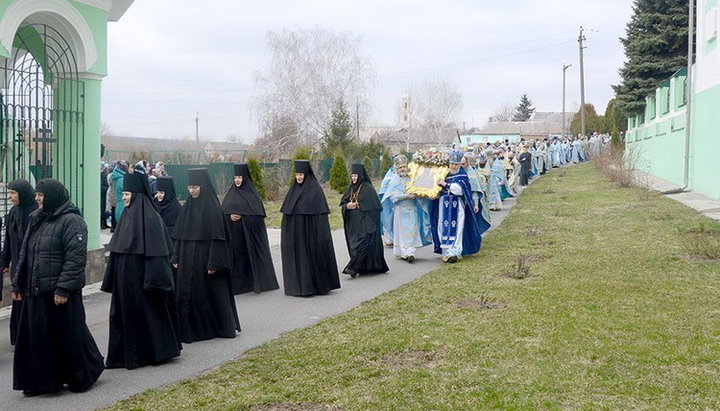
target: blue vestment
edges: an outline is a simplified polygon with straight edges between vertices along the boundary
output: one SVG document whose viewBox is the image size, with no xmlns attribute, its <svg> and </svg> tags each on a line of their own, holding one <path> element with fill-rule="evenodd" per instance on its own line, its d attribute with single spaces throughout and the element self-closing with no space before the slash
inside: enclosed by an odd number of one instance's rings
<svg viewBox="0 0 720 411">
<path fill-rule="evenodd" d="M 446 176 L 446 183 L 439 197 L 431 203 L 430 215 L 432 226 L 431 232 L 433 239 L 435 253 L 442 254 L 442 248 L 457 240 L 452 235 L 458 231 L 458 223 L 459 207 L 463 207 L 464 217 L 461 242 L 462 246 L 461 255 L 468 255 L 477 253 L 480 249 L 482 241 L 476 214 L 474 213 L 471 187 L 469 179 L 465 170 L 461 168 L 457 174 Z M 451 184 L 459 184 L 462 190 L 462 195 L 455 195 L 450 192 Z M 442 239 L 440 232 L 438 224 L 442 224 Z M 438 221 L 442 213 L 443 222 Z"/>
<path fill-rule="evenodd" d="M 390 211 L 389 215 L 385 215 L 385 207 L 383 207 L 383 212 L 381 213 L 380 226 L 380 232 L 385 242 L 389 242 L 392 238 L 393 235 L 392 230 L 392 211 Z M 378 197 L 382 203 L 384 195 L 390 182 L 395 175 L 395 171 L 394 166 L 391 166 L 386 173 L 381 183 L 380 187 L 378 191 Z"/>
<path fill-rule="evenodd" d="M 390 238 L 393 243 L 395 256 L 406 256 L 402 251 L 414 252 L 414 248 L 432 244 L 429 200 L 424 198 L 410 199 L 406 192 L 406 188 L 409 178 L 394 175 L 387 185 L 381 203 L 383 208 L 382 217 L 386 227 L 390 227 L 393 234 Z"/>
</svg>

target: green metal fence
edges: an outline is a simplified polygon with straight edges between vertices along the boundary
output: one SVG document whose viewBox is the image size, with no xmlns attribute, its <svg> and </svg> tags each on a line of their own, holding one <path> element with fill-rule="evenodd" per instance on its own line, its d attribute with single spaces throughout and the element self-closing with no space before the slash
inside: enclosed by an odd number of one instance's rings
<svg viewBox="0 0 720 411">
<path fill-rule="evenodd" d="M 211 179 L 216 189 L 222 197 L 233 182 L 234 163 L 212 163 L 210 164 L 191 164 L 187 165 L 169 164 L 165 164 L 165 169 L 168 174 L 174 178 L 174 184 L 178 199 L 183 200 L 187 199 L 188 194 L 187 189 L 187 178 L 188 170 L 192 168 L 207 168 Z M 333 162 L 333 158 L 328 158 L 321 160 L 312 162 L 312 166 L 315 172 L 317 179 L 322 183 L 329 181 L 330 177 L 330 172 Z M 262 170 L 275 170 L 280 169 L 279 173 L 287 176 L 287 180 L 289 180 L 294 160 L 286 159 L 281 159 L 276 163 L 261 163 Z M 372 159 L 372 177 L 379 177 L 381 163 L 379 159 Z M 349 163 L 361 163 L 361 161 L 353 161 Z"/>
<path fill-rule="evenodd" d="M 174 184 L 178 199 L 183 200 L 187 199 L 188 193 L 187 189 L 188 183 L 188 170 L 194 168 L 207 168 L 212 182 L 219 194 L 223 196 L 233 182 L 234 172 L 234 163 L 213 163 L 208 165 L 166 165 L 165 169 L 168 174 L 173 177 Z"/>
<path fill-rule="evenodd" d="M 141 151 L 119 150 L 106 150 L 103 160 L 109 163 L 114 161 L 125 160 L 134 163 L 142 159 L 147 161 L 152 164 L 162 161 L 167 164 L 180 165 L 209 164 L 217 162 L 244 162 L 247 158 L 247 150 L 216 150 L 209 152 L 202 150 L 151 150 L 147 152 Z"/>
</svg>

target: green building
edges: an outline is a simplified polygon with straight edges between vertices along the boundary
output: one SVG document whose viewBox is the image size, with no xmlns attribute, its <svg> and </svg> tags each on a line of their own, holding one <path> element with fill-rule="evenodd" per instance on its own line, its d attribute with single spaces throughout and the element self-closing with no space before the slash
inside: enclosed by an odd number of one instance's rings
<svg viewBox="0 0 720 411">
<path fill-rule="evenodd" d="M 101 81 L 107 74 L 107 25 L 109 21 L 117 21 L 132 4 L 132 0 L 0 0 L 0 175 L 2 203 L 0 211 L 7 211 L 5 183 L 17 178 L 25 178 L 34 183 L 45 176 L 60 179 L 68 188 L 76 205 L 81 209 L 89 228 L 88 244 L 91 249 L 99 248 L 100 195 L 99 182 Z"/>
<path fill-rule="evenodd" d="M 7 198 L 6 184 L 14 179 L 25 178 L 33 184 L 43 177 L 58 178 L 69 190 L 75 204 L 80 208 L 88 226 L 88 282 L 97 281 L 103 270 L 104 252 L 100 243 L 100 181 L 101 81 L 107 74 L 107 23 L 119 20 L 134 0 L 0 0 L 0 215 L 4 217 L 11 206 Z M 7 296 L 1 301 L 6 305 L 10 300 Z"/>
<path fill-rule="evenodd" d="M 717 1 L 699 1 L 697 5 L 696 58 L 691 78 L 691 85 L 687 84 L 687 71 L 684 67 L 659 85 L 654 94 L 647 96 L 645 114 L 628 119 L 628 131 L 626 135 L 626 149 L 639 168 L 682 187 L 685 182 L 685 163 L 686 87 L 691 86 L 691 109 L 687 180 L 689 189 L 720 200 L 720 117 L 717 110 L 720 105 L 720 50 L 718 46 L 718 16 L 720 9 Z"/>
</svg>

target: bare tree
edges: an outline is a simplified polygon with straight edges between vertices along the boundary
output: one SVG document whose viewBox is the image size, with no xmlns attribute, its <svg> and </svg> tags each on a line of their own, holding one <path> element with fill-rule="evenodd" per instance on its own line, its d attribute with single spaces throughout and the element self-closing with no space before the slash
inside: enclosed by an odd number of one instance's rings
<svg viewBox="0 0 720 411">
<path fill-rule="evenodd" d="M 101 129 L 100 134 L 101 140 L 105 137 L 111 136 L 113 135 L 113 131 L 110 126 L 106 123 L 105 122 L 101 122 Z"/>
<path fill-rule="evenodd" d="M 507 122 L 512 120 L 515 114 L 515 107 L 511 104 L 505 103 L 495 109 L 491 114 L 488 120 L 490 122 Z"/>
<path fill-rule="evenodd" d="M 454 135 L 456 122 L 462 107 L 462 95 L 456 85 L 445 79 L 433 78 L 427 80 L 412 99 L 414 105 L 413 109 L 414 123 L 417 127 L 424 130 L 440 146 L 450 142 Z"/>
<path fill-rule="evenodd" d="M 266 119 L 267 123 L 264 128 L 262 137 L 258 138 L 254 141 L 254 146 L 256 150 L 261 151 L 273 150 L 280 154 L 285 154 L 290 153 L 303 141 L 294 119 L 287 116 L 278 115 L 274 117 Z"/>
<path fill-rule="evenodd" d="M 361 123 L 367 118 L 371 107 L 370 98 L 371 86 L 375 84 L 375 73 L 368 58 L 360 55 L 360 39 L 347 33 L 337 33 L 319 28 L 308 30 L 298 30 L 267 33 L 267 44 L 272 57 L 268 73 L 257 72 L 255 76 L 258 93 L 253 102 L 253 110 L 257 117 L 265 142 L 277 138 L 278 142 L 272 141 L 273 145 L 278 144 L 293 147 L 299 144 L 314 145 L 322 138 L 330 122 L 332 111 L 341 99 L 348 103 L 354 121 L 359 116 Z M 287 133 L 289 127 L 293 133 Z"/>
</svg>

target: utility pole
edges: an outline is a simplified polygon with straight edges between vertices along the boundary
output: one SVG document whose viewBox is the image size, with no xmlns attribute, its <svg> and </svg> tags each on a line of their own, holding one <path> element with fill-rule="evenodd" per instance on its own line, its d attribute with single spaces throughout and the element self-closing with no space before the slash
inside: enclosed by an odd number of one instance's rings
<svg viewBox="0 0 720 411">
<path fill-rule="evenodd" d="M 196 142 L 199 142 L 199 112 L 196 112 L 195 124 L 196 126 Z"/>
<path fill-rule="evenodd" d="M 562 67 L 563 71 L 563 76 L 562 99 L 562 134 L 561 139 L 564 139 L 566 134 L 566 111 L 565 107 L 566 97 L 566 70 L 573 65 L 571 64 L 567 64 L 563 63 Z"/>
<path fill-rule="evenodd" d="M 586 39 L 583 33 L 585 31 L 581 25 L 578 39 L 579 47 L 579 54 L 580 76 L 581 105 L 581 133 L 583 136 L 586 134 L 585 111 L 585 101 L 584 78 L 583 48 L 584 49 L 583 43 Z"/>
</svg>

